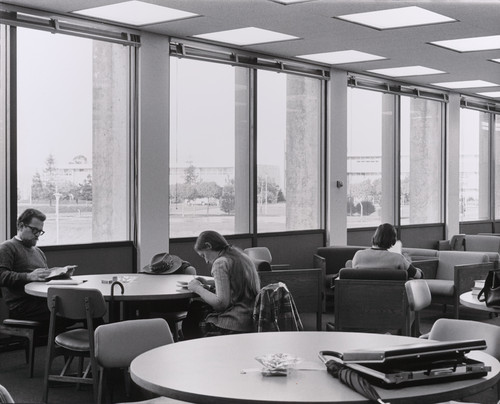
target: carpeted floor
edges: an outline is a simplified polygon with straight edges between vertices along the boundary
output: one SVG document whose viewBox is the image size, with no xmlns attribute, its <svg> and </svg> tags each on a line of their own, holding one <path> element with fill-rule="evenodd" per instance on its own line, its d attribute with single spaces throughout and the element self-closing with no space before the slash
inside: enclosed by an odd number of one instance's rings
<svg viewBox="0 0 500 404">
<path fill-rule="evenodd" d="M 9 351 L 0 352 L 0 383 L 6 387 L 17 403 L 41 403 L 43 388 L 43 378 L 45 358 L 45 346 L 38 346 L 36 350 L 34 378 L 28 378 L 28 370 L 24 358 L 24 351 L 20 349 Z M 49 393 L 49 403 L 60 404 L 66 403 L 79 404 L 93 403 L 92 387 L 83 385 L 77 390 L 73 384 L 61 384 L 50 388 Z M 130 397 L 126 397 L 123 379 L 119 378 L 114 384 L 114 398 L 113 402 L 136 401 L 152 397 L 134 388 Z M 422 312 L 421 321 L 421 332 L 425 333 L 429 331 L 435 320 L 441 317 L 451 317 L 451 312 L 443 313 L 441 306 L 431 307 Z M 470 309 L 461 308 L 461 319 L 466 319 L 491 323 L 500 326 L 500 317 L 490 317 L 488 313 Z M 315 314 L 302 314 L 301 317 L 306 330 L 315 330 Z M 323 330 L 326 330 L 326 323 L 334 321 L 333 315 L 326 312 L 323 316 Z M 54 368 L 62 367 L 62 359 Z"/>
</svg>

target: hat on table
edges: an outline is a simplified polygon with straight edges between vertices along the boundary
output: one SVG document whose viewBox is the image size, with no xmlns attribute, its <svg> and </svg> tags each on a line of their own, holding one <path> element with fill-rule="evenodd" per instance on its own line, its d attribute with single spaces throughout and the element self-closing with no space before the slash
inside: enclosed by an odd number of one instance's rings
<svg viewBox="0 0 500 404">
<path fill-rule="evenodd" d="M 168 274 L 172 273 L 176 271 L 180 268 L 182 264 L 182 260 L 178 256 L 172 255 L 168 253 L 159 253 L 154 256 L 151 260 L 150 264 L 145 266 L 141 271 L 152 274 Z"/>
</svg>

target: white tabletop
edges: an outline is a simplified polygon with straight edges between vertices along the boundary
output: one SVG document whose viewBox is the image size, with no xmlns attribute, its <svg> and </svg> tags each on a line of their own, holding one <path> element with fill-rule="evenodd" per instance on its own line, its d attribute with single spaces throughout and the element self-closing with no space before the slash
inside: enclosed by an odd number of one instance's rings
<svg viewBox="0 0 500 404">
<path fill-rule="evenodd" d="M 465 306 L 471 308 L 484 311 L 496 313 L 500 313 L 500 308 L 487 307 L 485 303 L 486 302 L 480 302 L 477 298 L 477 296 L 472 295 L 472 291 L 468 292 L 466 292 L 460 295 L 460 303 Z"/>
<path fill-rule="evenodd" d="M 151 350 L 134 359 L 130 368 L 132 379 L 140 386 L 156 394 L 195 403 L 290 403 L 367 403 L 366 399 L 328 374 L 324 365 L 318 356 L 320 350 L 344 351 L 349 349 L 372 348 L 415 342 L 415 338 L 378 334 L 333 332 L 282 332 L 278 333 L 257 333 L 212 337 L 175 343 Z M 469 356 L 482 361 L 493 369 L 485 378 L 389 390 L 377 388 L 380 395 L 392 404 L 401 403 L 426 403 L 458 399 L 484 390 L 494 385 L 500 377 L 500 364 L 496 359 L 480 351 L 472 351 Z M 260 365 L 254 357 L 274 353 L 287 353 L 301 358 L 302 362 L 287 377 L 263 377 L 260 372 Z"/>
<path fill-rule="evenodd" d="M 122 295 L 119 285 L 114 287 L 114 300 L 119 301 L 148 300 L 163 300 L 189 298 L 197 295 L 184 288 L 179 287 L 177 281 L 188 282 L 193 279 L 193 275 L 177 275 L 173 274 L 165 275 L 154 275 L 143 273 L 125 273 L 123 274 L 111 274 L 89 275 L 74 276 L 71 278 L 85 280 L 85 282 L 77 285 L 53 285 L 43 282 L 32 282 L 25 285 L 25 290 L 28 294 L 40 297 L 46 297 L 49 286 L 61 287 L 94 288 L 100 290 L 106 300 L 109 300 L 111 296 L 111 284 L 102 282 L 110 282 L 115 275 L 124 287 L 124 294 Z"/>
</svg>

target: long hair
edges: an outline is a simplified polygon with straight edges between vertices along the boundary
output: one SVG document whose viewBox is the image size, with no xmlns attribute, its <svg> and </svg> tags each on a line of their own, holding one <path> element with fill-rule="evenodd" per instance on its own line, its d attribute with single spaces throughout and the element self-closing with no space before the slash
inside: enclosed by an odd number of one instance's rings
<svg viewBox="0 0 500 404">
<path fill-rule="evenodd" d="M 198 251 L 210 249 L 220 253 L 219 257 L 225 256 L 232 264 L 230 275 L 230 283 L 234 295 L 231 297 L 235 300 L 241 300 L 245 298 L 255 299 L 260 290 L 260 280 L 257 271 L 253 262 L 242 250 L 229 244 L 225 238 L 220 234 L 214 231 L 208 230 L 201 233 L 198 237 L 195 243 L 194 249 Z"/>
<path fill-rule="evenodd" d="M 394 245 L 397 239 L 397 235 L 395 227 L 389 223 L 384 223 L 379 225 L 374 234 L 372 238 L 372 245 L 376 246 L 380 248 L 387 249 Z"/>
</svg>

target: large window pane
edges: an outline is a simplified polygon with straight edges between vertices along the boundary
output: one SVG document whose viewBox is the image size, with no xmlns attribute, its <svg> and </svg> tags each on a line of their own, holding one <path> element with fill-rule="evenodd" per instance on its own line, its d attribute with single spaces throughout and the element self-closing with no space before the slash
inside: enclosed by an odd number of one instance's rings
<svg viewBox="0 0 500 404">
<path fill-rule="evenodd" d="M 378 92 L 352 88 L 348 88 L 348 127 L 347 150 L 347 228 L 378 226 L 382 221 L 393 222 L 394 170 L 394 96 Z"/>
<path fill-rule="evenodd" d="M 170 193 L 170 237 L 196 236 L 203 230 L 212 229 L 224 234 L 248 233 L 250 205 L 249 184 L 249 129 L 248 70 L 227 65 L 171 57 Z"/>
<path fill-rule="evenodd" d="M 460 114 L 460 215 L 460 221 L 486 220 L 490 218 L 489 179 L 490 179 L 489 170 L 490 164 L 489 149 L 489 114 L 473 110 L 462 108 Z"/>
<path fill-rule="evenodd" d="M 321 171 L 322 163 L 320 142 L 321 138 L 321 80 L 266 71 L 258 71 L 257 104 L 257 203 L 258 233 L 269 232 L 314 229 L 321 228 Z"/>
<path fill-rule="evenodd" d="M 129 48 L 121 45 L 28 29 L 19 28 L 17 51 L 17 143 L 18 213 L 28 207 L 36 207 L 48 215 L 45 225 L 46 234 L 40 238 L 40 244 L 67 244 L 125 240 L 130 237 L 130 214 L 129 157 L 131 152 L 129 142 Z"/>
<path fill-rule="evenodd" d="M 418 98 L 401 97 L 401 118 L 400 193 L 400 224 L 411 224 L 437 223 L 441 221 L 441 177 L 442 129 L 442 103 Z"/>
</svg>

